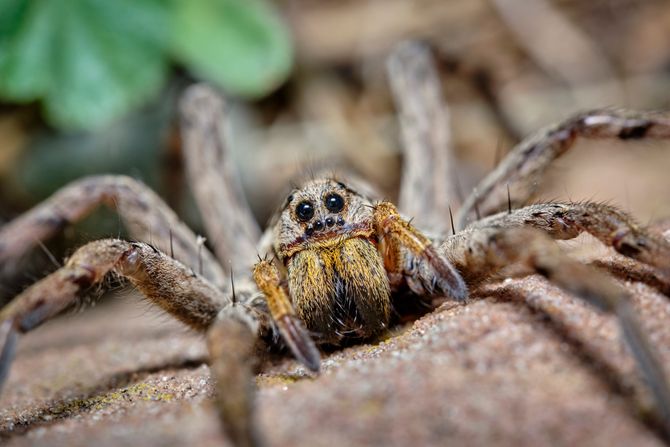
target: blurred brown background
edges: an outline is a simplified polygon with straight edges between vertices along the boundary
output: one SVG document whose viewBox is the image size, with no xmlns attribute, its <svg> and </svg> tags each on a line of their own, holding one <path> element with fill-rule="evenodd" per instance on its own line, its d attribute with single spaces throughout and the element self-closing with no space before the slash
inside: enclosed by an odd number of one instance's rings
<svg viewBox="0 0 670 447">
<path fill-rule="evenodd" d="M 292 31 L 295 48 L 295 66 L 287 82 L 267 98 L 253 102 L 234 102 L 231 138 L 247 193 L 261 221 L 267 219 L 288 179 L 320 166 L 349 166 L 391 194 L 399 179 L 400 153 L 396 121 L 385 74 L 385 57 L 398 41 L 408 38 L 423 39 L 432 45 L 442 75 L 445 97 L 451 109 L 453 144 L 473 182 L 493 167 L 497 151 L 506 151 L 523 136 L 547 124 L 592 107 L 617 106 L 647 109 L 667 109 L 670 105 L 670 6 L 665 0 L 556 1 L 480 0 L 375 0 L 364 1 L 288 0 L 277 2 Z M 173 183 L 180 169 L 174 99 L 189 78 L 177 70 L 165 94 L 140 112 L 141 122 L 122 120 L 91 134 L 61 136 L 42 126 L 36 106 L 3 105 L 0 117 L 0 218 L 6 221 L 69 180 L 93 172 L 124 172 L 150 183 L 178 208 L 185 185 Z M 643 143 L 624 147 L 607 141 L 587 146 L 581 145 L 561 163 L 545 192 L 548 197 L 610 199 L 645 219 L 669 214 L 670 206 L 663 198 L 667 145 Z"/>
</svg>

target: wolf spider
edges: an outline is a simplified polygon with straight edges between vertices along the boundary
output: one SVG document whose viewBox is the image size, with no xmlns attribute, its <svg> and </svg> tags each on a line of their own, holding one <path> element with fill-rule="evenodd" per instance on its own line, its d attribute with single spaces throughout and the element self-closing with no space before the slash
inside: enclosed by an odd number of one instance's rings
<svg viewBox="0 0 670 447">
<path fill-rule="evenodd" d="M 628 292 L 603 272 L 566 256 L 552 239 L 570 239 L 586 231 L 647 270 L 667 295 L 670 284 L 670 243 L 639 226 L 631 217 L 614 207 L 593 202 L 527 204 L 541 176 L 555 159 L 568 150 L 577 138 L 670 138 L 670 117 L 666 114 L 604 109 L 580 114 L 543 130 L 516 146 L 464 201 L 448 235 L 449 203 L 456 200 L 452 157 L 445 149 L 445 111 L 428 52 L 416 44 L 405 44 L 392 55 L 388 64 L 392 87 L 400 110 L 406 150 L 399 208 L 439 235 L 429 238 L 389 202 L 371 200 L 350 184 L 331 178 L 310 179 L 290 194 L 263 236 L 243 198 L 220 134 L 224 102 L 204 85 L 190 88 L 182 103 L 186 165 L 216 256 L 203 244 L 151 190 L 131 179 L 119 176 L 89 177 L 68 185 L 41 204 L 0 229 L 0 261 L 6 263 L 84 216 L 101 203 L 115 207 L 135 240 L 154 240 L 153 244 L 113 239 L 93 241 L 78 249 L 61 268 L 26 289 L 0 312 L 0 381 L 6 377 L 18 334 L 32 330 L 69 306 L 110 273 L 129 280 L 148 299 L 190 327 L 207 335 L 211 369 L 217 381 L 217 404 L 224 431 L 236 446 L 257 445 L 262 441 L 253 423 L 253 373 L 254 347 L 258 338 L 285 345 L 310 371 L 319 372 L 320 354 L 317 345 L 337 345 L 350 340 L 369 340 L 383 333 L 389 325 L 396 295 L 401 292 L 425 301 L 466 300 L 470 289 L 514 265 L 514 274 L 536 273 L 592 305 L 617 315 L 625 339 L 654 396 L 657 416 L 664 429 L 670 433 L 670 391 L 664 370 L 633 314 Z M 226 275 L 220 261 L 232 259 L 231 275 Z"/>
</svg>

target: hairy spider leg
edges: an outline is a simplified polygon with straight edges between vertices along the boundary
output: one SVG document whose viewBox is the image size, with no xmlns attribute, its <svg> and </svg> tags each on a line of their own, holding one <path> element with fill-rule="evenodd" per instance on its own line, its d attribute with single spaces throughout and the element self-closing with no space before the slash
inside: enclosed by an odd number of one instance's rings
<svg viewBox="0 0 670 447">
<path fill-rule="evenodd" d="M 412 291 L 418 295 L 439 296 L 461 301 L 467 299 L 467 288 L 464 281 L 456 270 L 446 258 L 438 252 L 430 240 L 399 215 L 395 206 L 389 202 L 381 202 L 375 205 L 373 215 L 374 223 L 379 240 L 379 250 L 382 255 L 392 286 L 398 286 L 404 278 Z"/>
<path fill-rule="evenodd" d="M 261 260 L 254 265 L 253 279 L 266 298 L 272 318 L 276 324 L 282 337 L 296 358 L 313 372 L 318 372 L 320 367 L 320 354 L 314 342 L 304 327 L 303 323 L 296 314 L 286 290 L 282 284 L 280 272 L 271 260 Z"/>
<path fill-rule="evenodd" d="M 507 187 L 511 190 L 511 202 L 514 207 L 525 206 L 541 182 L 541 177 L 556 159 L 573 147 L 577 138 L 594 139 L 607 139 L 616 138 L 621 140 L 642 139 L 670 139 L 670 118 L 667 113 L 653 112 L 641 112 L 619 109 L 603 109 L 589 111 L 569 118 L 560 123 L 541 129 L 515 146 L 495 169 L 481 181 L 464 202 L 457 216 L 457 227 L 462 230 L 473 218 L 476 210 L 484 217 L 504 210 L 507 202 Z"/>
</svg>

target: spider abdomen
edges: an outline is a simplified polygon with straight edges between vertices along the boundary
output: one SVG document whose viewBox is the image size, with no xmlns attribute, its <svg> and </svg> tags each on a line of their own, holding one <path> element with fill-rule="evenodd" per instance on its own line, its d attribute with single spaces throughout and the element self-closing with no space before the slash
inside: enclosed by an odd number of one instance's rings
<svg viewBox="0 0 670 447">
<path fill-rule="evenodd" d="M 390 288 L 383 262 L 375 246 L 368 240 L 361 238 L 348 238 L 329 246 L 303 250 L 295 254 L 288 263 L 289 291 L 296 311 L 309 330 L 313 333 L 319 343 L 338 344 L 345 338 L 365 339 L 374 336 L 388 326 L 391 306 L 390 299 Z"/>
</svg>

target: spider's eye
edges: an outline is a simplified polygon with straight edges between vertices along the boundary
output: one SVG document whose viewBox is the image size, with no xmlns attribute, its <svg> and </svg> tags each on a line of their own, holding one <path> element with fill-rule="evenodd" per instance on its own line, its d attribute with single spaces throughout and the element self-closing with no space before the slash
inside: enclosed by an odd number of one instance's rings
<svg viewBox="0 0 670 447">
<path fill-rule="evenodd" d="M 302 201 L 295 207 L 295 212 L 299 220 L 305 222 L 309 220 L 313 217 L 314 213 L 314 207 L 311 202 L 307 201 Z"/>
<path fill-rule="evenodd" d="M 344 205 L 344 200 L 342 196 L 335 193 L 331 193 L 326 196 L 324 201 L 326 208 L 330 211 L 334 213 L 338 213 L 343 209 Z"/>
</svg>

